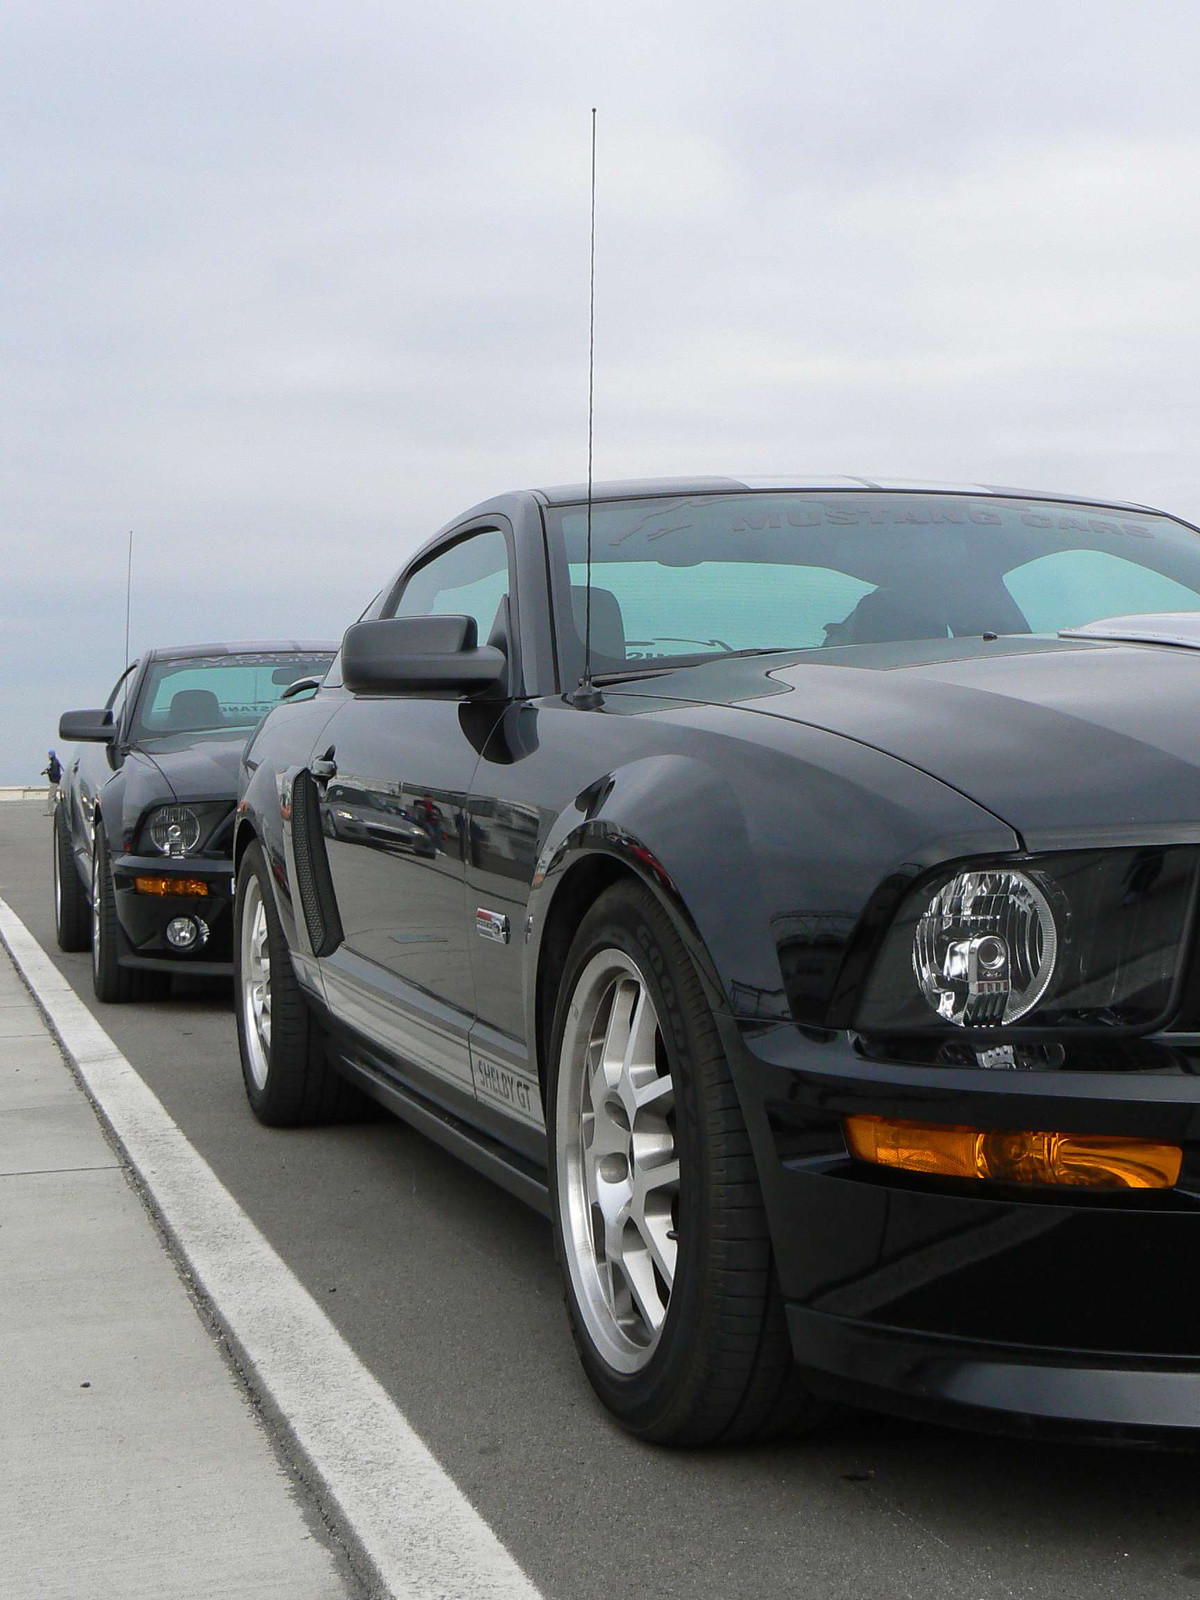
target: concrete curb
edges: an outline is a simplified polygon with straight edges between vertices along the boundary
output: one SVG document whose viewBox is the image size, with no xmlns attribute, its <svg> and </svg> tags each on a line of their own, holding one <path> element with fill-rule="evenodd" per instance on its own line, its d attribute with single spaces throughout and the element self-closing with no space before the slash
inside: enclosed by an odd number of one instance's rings
<svg viewBox="0 0 1200 1600">
<path fill-rule="evenodd" d="M 215 1175 L 12 910 L 0 898 L 0 936 L 96 1107 L 140 1181 L 163 1227 L 229 1344 L 253 1396 L 284 1433 L 299 1471 L 379 1594 L 408 1600 L 541 1600 L 537 1590 L 346 1342 Z"/>
<path fill-rule="evenodd" d="M 6 1356 L 0 1374 L 4 1445 L 0 1452 L 0 1503 L 4 1507 L 0 1586 L 8 1600 L 55 1594 L 86 1600 L 119 1594 L 133 1600 L 197 1600 L 235 1592 L 249 1600 L 326 1600 L 360 1593 L 344 1554 L 307 1501 L 203 1316 L 125 1166 L 20 972 L 0 953 L 0 1337 Z"/>
</svg>

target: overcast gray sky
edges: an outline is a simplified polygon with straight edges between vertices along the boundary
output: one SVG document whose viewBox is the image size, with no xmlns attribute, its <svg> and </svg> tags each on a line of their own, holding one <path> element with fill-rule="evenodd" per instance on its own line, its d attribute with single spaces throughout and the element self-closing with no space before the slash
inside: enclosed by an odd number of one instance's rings
<svg viewBox="0 0 1200 1600">
<path fill-rule="evenodd" d="M 452 514 L 501 489 L 585 475 L 588 108 L 600 106 L 596 475 L 807 470 L 991 481 L 1143 499 L 1200 519 L 1198 234 L 1200 10 L 1193 0 L 905 0 L 556 4 L 365 3 L 6 0 L 0 11 L 0 514 L 4 545 L 0 783 L 32 778 L 65 708 L 102 702 L 123 661 L 125 538 L 135 529 L 132 644 L 340 633 L 404 555 Z"/>
</svg>

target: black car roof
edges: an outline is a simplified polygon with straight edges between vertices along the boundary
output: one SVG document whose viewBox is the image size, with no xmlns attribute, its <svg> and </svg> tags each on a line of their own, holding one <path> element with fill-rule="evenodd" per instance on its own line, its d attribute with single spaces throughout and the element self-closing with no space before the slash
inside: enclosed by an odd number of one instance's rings
<svg viewBox="0 0 1200 1600">
<path fill-rule="evenodd" d="M 676 495 L 736 493 L 742 491 L 863 490 L 984 495 L 1076 502 L 1150 513 L 1154 507 L 1087 494 L 1054 492 L 990 484 L 945 482 L 837 475 L 775 474 L 768 475 L 671 477 L 606 481 L 593 484 L 594 501 Z M 587 500 L 587 485 L 583 483 L 544 487 L 533 491 L 544 504 L 552 506 L 572 504 Z"/>
<path fill-rule="evenodd" d="M 286 640 L 199 644 L 153 648 L 143 653 L 142 660 L 173 660 L 228 655 L 282 653 L 292 653 L 306 655 L 325 653 L 333 656 L 340 647 L 339 643 L 324 641 L 294 640 Z"/>
<path fill-rule="evenodd" d="M 900 493 L 978 495 L 1069 503 L 1144 514 L 1171 515 L 1146 504 L 1080 493 L 1067 493 L 991 484 L 947 482 L 812 473 L 733 476 L 681 476 L 597 481 L 593 485 L 593 501 L 600 502 L 672 496 L 703 496 L 752 492 L 825 491 L 860 492 L 866 490 Z M 413 551 L 400 571 L 424 559 L 443 539 L 482 517 L 499 514 L 511 517 L 522 504 L 554 507 L 585 503 L 587 496 L 586 482 L 502 492 L 459 513 Z"/>
</svg>

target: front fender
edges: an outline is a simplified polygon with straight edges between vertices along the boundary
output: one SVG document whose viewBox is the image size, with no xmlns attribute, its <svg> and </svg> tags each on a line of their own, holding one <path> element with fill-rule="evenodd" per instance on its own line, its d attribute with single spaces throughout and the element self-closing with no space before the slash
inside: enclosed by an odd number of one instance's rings
<svg viewBox="0 0 1200 1600">
<path fill-rule="evenodd" d="M 234 840 L 234 865 L 239 864 L 250 843 L 257 841 L 262 848 L 275 903 L 289 948 L 311 958 L 307 940 L 302 933 L 303 923 L 293 899 L 293 865 L 290 846 L 291 788 L 298 767 L 291 765 L 280 771 L 269 763 L 243 763 Z"/>
<path fill-rule="evenodd" d="M 670 915 L 691 956 L 715 1010 L 730 1010 L 729 985 L 713 955 L 706 932 L 720 922 L 726 927 L 721 951 L 729 970 L 739 972 L 772 998 L 762 1015 L 780 1020 L 788 1014 L 770 941 L 746 912 L 729 917 L 727 887 L 716 874 L 693 871 L 692 852 L 680 848 L 680 817 L 698 815 L 722 837 L 721 874 L 732 874 L 747 891 L 746 906 L 761 903 L 761 890 L 745 822 L 733 789 L 715 770 L 696 758 L 670 754 L 639 759 L 593 783 L 560 815 L 546 837 L 532 880 L 527 938 L 531 958 L 526 964 L 526 1011 L 532 1024 L 537 1002 L 535 974 L 540 970 L 543 940 L 559 893 L 578 867 L 595 857 L 616 862 L 646 884 Z"/>
<path fill-rule="evenodd" d="M 674 714 L 706 733 L 702 753 L 670 752 L 635 759 L 588 786 L 554 821 L 539 856 L 530 903 L 527 1016 L 534 1021 L 545 929 L 554 926 L 553 907 L 581 861 L 590 855 L 617 855 L 661 896 L 687 941 L 716 1010 L 758 1023 L 791 1022 L 818 1029 L 836 1026 L 833 1002 L 840 970 L 883 885 L 952 857 L 1013 849 L 1018 843 L 1012 830 L 957 791 L 890 755 L 816 728 L 766 716 L 733 721 L 722 708 L 696 707 Z"/>
<path fill-rule="evenodd" d="M 263 850 L 279 917 L 300 978 L 315 990 L 321 990 L 318 968 L 294 894 L 294 859 L 291 847 L 291 807 L 293 779 L 308 763 L 317 744 L 342 701 L 339 694 L 320 693 L 312 699 L 286 702 L 272 709 L 259 724 L 247 744 L 241 759 L 234 845 L 236 862 L 252 839 L 257 839 Z"/>
</svg>

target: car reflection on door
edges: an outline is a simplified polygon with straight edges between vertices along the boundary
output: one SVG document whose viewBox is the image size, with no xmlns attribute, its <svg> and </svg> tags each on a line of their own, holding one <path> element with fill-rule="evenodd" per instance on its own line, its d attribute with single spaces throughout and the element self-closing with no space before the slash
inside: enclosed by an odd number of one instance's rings
<svg viewBox="0 0 1200 1600">
<path fill-rule="evenodd" d="M 332 838 L 403 855 L 433 859 L 444 836 L 440 823 L 440 812 L 428 796 L 406 807 L 403 791 L 397 785 L 395 793 L 367 790 L 335 780 L 328 785 L 324 814 L 328 835 Z M 436 830 L 430 819 L 430 812 L 439 819 Z"/>
</svg>

